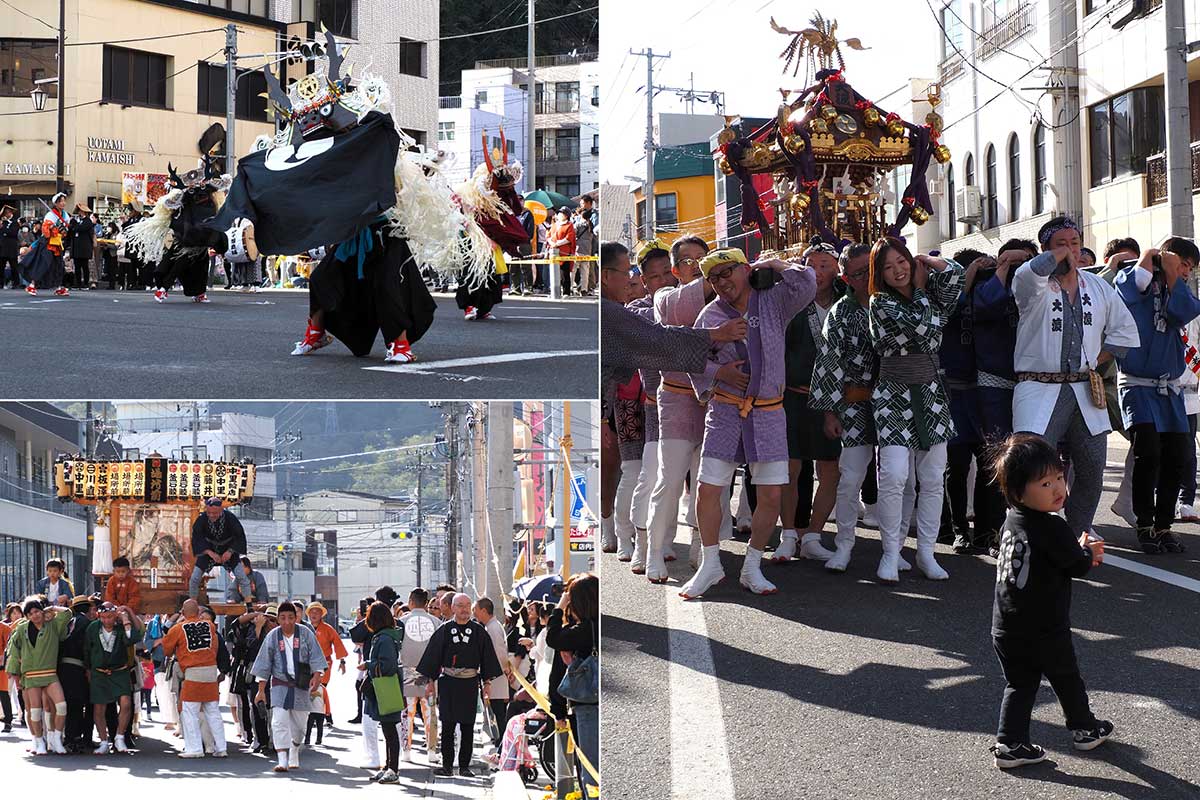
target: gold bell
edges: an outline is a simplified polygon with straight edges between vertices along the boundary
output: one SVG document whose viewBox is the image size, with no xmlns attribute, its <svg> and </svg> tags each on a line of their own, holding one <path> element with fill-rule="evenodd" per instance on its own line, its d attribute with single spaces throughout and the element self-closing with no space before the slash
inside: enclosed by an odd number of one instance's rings
<svg viewBox="0 0 1200 800">
<path fill-rule="evenodd" d="M 933 155 L 937 162 L 943 164 L 948 163 L 951 159 L 951 151 L 945 144 L 939 144 L 935 149 Z"/>
<path fill-rule="evenodd" d="M 826 105 L 822 107 L 821 113 L 825 120 L 832 121 L 838 117 L 839 113 L 838 109 L 831 105 Z"/>
<path fill-rule="evenodd" d="M 816 118 L 810 121 L 810 127 L 813 132 L 818 133 L 828 133 L 828 124 L 823 118 Z"/>
<path fill-rule="evenodd" d="M 930 218 L 930 213 L 921 206 L 914 206 L 909 217 L 916 225 L 924 225 Z"/>
<path fill-rule="evenodd" d="M 783 142 L 786 150 L 793 155 L 797 155 L 805 149 L 805 142 L 800 136 L 794 135 L 789 135 L 784 138 Z"/>
<path fill-rule="evenodd" d="M 734 171 L 728 160 L 724 155 L 718 161 L 717 165 L 721 172 L 726 175 L 732 175 Z"/>
<path fill-rule="evenodd" d="M 905 128 L 901 120 L 895 119 L 887 123 L 887 132 L 893 136 L 901 136 L 904 132 Z"/>
<path fill-rule="evenodd" d="M 864 110 L 863 115 L 864 123 L 869 126 L 873 126 L 878 125 L 881 119 L 879 111 L 876 108 L 872 107 Z"/>
<path fill-rule="evenodd" d="M 793 215 L 802 215 L 807 209 L 810 203 L 810 199 L 808 195 L 803 193 L 797 193 L 792 195 L 789 201 L 789 207 Z"/>
</svg>

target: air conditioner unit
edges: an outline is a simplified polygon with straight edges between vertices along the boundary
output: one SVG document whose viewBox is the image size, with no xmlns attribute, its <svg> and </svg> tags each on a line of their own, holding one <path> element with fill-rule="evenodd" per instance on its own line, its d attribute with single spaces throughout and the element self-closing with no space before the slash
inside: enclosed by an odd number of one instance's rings
<svg viewBox="0 0 1200 800">
<path fill-rule="evenodd" d="M 943 191 L 943 181 L 936 179 L 927 180 L 927 190 L 930 195 L 940 195 Z"/>
<path fill-rule="evenodd" d="M 982 204 L 982 196 L 980 188 L 976 186 L 966 186 L 957 189 L 954 200 L 955 204 L 955 217 L 960 222 L 974 224 L 979 224 L 982 220 L 983 209 Z"/>
</svg>

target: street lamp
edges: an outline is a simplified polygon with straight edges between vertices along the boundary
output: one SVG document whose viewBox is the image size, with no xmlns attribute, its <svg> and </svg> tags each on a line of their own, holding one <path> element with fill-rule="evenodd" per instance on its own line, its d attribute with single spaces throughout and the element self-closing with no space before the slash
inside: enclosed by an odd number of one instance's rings
<svg viewBox="0 0 1200 800">
<path fill-rule="evenodd" d="M 31 97 L 34 104 L 35 110 L 39 112 L 44 111 L 47 97 L 47 93 L 39 86 L 36 86 L 31 92 Z"/>
</svg>

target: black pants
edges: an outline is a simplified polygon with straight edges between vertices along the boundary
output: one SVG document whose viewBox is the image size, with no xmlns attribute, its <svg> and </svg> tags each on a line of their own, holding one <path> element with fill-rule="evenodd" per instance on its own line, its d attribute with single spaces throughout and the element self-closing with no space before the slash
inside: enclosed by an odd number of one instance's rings
<svg viewBox="0 0 1200 800">
<path fill-rule="evenodd" d="M 3 722 L 5 726 L 10 726 L 13 720 L 13 711 L 11 703 L 11 697 L 7 691 L 2 691 L 0 694 L 0 707 L 3 713 Z"/>
<path fill-rule="evenodd" d="M 1069 631 L 1052 637 L 1038 638 L 993 637 L 993 643 L 1007 683 L 1001 704 L 997 738 L 999 742 L 1010 745 L 1030 742 L 1030 718 L 1042 676 L 1046 677 L 1057 695 L 1069 729 L 1092 729 L 1097 723 L 1090 709 L 1084 683 L 1080 674 Z"/>
<path fill-rule="evenodd" d="M 148 718 L 152 711 L 152 698 L 153 690 L 144 688 L 140 690 L 142 704 Z"/>
<path fill-rule="evenodd" d="M 355 682 L 356 700 L 356 712 L 355 719 L 361 720 L 363 709 L 363 692 L 365 681 L 363 680 L 359 680 Z"/>
<path fill-rule="evenodd" d="M 985 443 L 961 443 L 948 446 L 948 470 L 946 490 L 954 532 L 977 544 L 983 544 L 991 534 L 998 532 L 1003 524 L 1006 508 L 998 487 L 990 478 Z M 975 511 L 974 536 L 970 533 L 967 515 L 968 476 L 972 458 L 976 460 L 977 468 L 974 491 L 974 507 Z"/>
<path fill-rule="evenodd" d="M 380 721 L 379 726 L 382 731 L 385 742 L 385 768 L 395 771 L 399 769 L 400 735 L 397 722 Z M 451 747 L 454 742 L 451 738 Z"/>
<path fill-rule="evenodd" d="M 6 274 L 10 274 L 13 288 L 19 288 L 21 284 L 21 280 L 19 272 L 18 261 L 17 256 L 0 256 L 0 288 L 4 288 L 7 282 Z"/>
<path fill-rule="evenodd" d="M 259 746 L 270 748 L 271 743 L 269 721 L 259 710 L 255 703 L 256 687 L 252 682 L 247 685 L 247 689 L 242 695 L 242 707 L 249 710 L 249 720 L 247 727 L 252 726 L 255 739 Z M 247 718 L 244 716 L 242 721 L 246 722 Z"/>
<path fill-rule="evenodd" d="M 325 722 L 325 715 L 322 713 L 310 712 L 307 721 L 305 740 L 305 744 L 310 744 L 313 731 L 316 730 L 317 738 L 317 744 L 321 744 L 323 739 L 323 734 Z"/>
<path fill-rule="evenodd" d="M 90 741 L 94 720 L 86 672 L 83 667 L 71 664 L 59 663 L 58 675 L 67 705 L 67 711 L 64 732 L 64 741 L 70 743 L 85 743 Z"/>
<path fill-rule="evenodd" d="M 793 523 L 795 530 L 800 531 L 806 531 L 811 521 L 812 502 L 815 482 L 814 465 L 813 460 L 803 460 L 797 479 L 797 503 Z"/>
<path fill-rule="evenodd" d="M 1130 428 L 1134 458 L 1132 474 L 1132 504 L 1139 528 L 1152 526 L 1156 531 L 1170 528 L 1175 518 L 1175 509 L 1180 489 L 1184 482 L 1184 472 L 1188 463 L 1188 449 L 1192 441 L 1187 433 L 1158 432 L 1152 423 L 1141 423 Z"/>
<path fill-rule="evenodd" d="M 497 736 L 493 740 L 493 744 L 498 748 L 502 741 L 506 724 L 508 720 L 507 712 L 508 700 L 497 700 L 493 699 L 488 702 L 494 719 L 496 723 L 498 732 Z"/>
<path fill-rule="evenodd" d="M 878 495 L 877 470 L 875 457 L 874 454 L 868 467 L 860 492 L 860 496 L 863 503 L 867 505 L 873 505 L 877 503 Z"/>
<path fill-rule="evenodd" d="M 89 268 L 90 260 L 85 258 L 74 258 L 75 272 L 76 281 L 79 288 L 88 288 L 90 284 L 90 272 Z"/>
<path fill-rule="evenodd" d="M 460 768 L 466 768 L 470 766 L 473 749 L 474 724 L 476 717 L 476 703 L 479 690 L 479 681 L 475 679 L 455 678 L 444 676 L 438 679 L 439 713 L 441 728 L 441 750 L 443 767 L 448 770 L 452 767 L 454 759 L 454 738 L 456 726 L 459 730 L 461 738 L 458 756 L 458 764 Z"/>
<path fill-rule="evenodd" d="M 1197 457 L 1195 439 L 1197 431 L 1198 415 L 1192 413 L 1188 416 L 1189 430 L 1187 445 L 1187 459 L 1183 472 L 1183 482 L 1180 494 L 1180 503 L 1187 505 L 1193 505 L 1195 501 L 1197 485 Z"/>
</svg>

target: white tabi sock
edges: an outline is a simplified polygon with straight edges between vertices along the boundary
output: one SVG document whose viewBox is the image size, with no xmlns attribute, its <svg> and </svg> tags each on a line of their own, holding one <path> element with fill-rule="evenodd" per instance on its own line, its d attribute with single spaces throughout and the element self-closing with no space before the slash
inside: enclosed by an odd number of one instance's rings
<svg viewBox="0 0 1200 800">
<path fill-rule="evenodd" d="M 278 766 L 287 768 L 288 764 L 288 750 L 277 750 L 277 756 Z"/>
<path fill-rule="evenodd" d="M 701 553 L 701 562 L 700 569 L 709 564 L 720 565 L 720 546 L 719 545 L 702 546 Z"/>
<path fill-rule="evenodd" d="M 744 570 L 753 569 L 761 571 L 761 560 L 763 555 L 763 551 L 756 549 L 752 547 L 748 547 L 746 553 L 743 568 Z"/>
<path fill-rule="evenodd" d="M 781 533 L 781 539 L 786 538 L 797 539 L 797 533 L 795 529 L 783 529 Z"/>
<path fill-rule="evenodd" d="M 801 544 L 803 545 L 815 540 L 819 545 L 821 541 L 821 535 L 817 532 L 807 532 L 801 539 Z"/>
</svg>

